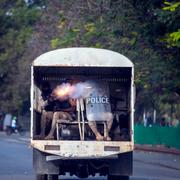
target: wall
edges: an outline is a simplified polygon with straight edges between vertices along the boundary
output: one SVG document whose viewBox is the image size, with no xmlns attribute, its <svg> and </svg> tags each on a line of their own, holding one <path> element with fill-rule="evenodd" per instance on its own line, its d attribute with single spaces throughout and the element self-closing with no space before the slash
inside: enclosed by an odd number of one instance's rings
<svg viewBox="0 0 180 180">
<path fill-rule="evenodd" d="M 142 125 L 135 125 L 135 137 L 134 135 L 135 144 L 145 144 L 160 145 L 164 145 L 168 147 L 173 147 L 179 149 L 180 149 L 180 126 L 176 127 L 162 127 L 155 125 L 151 127 L 145 127 Z"/>
</svg>

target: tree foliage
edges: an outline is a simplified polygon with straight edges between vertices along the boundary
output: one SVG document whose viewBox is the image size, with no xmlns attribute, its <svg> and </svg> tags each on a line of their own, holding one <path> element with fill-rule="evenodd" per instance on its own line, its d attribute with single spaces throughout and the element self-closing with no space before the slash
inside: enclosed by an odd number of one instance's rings
<svg viewBox="0 0 180 180">
<path fill-rule="evenodd" d="M 164 42 L 166 42 L 168 47 L 173 47 L 171 46 L 180 47 L 180 24 L 179 26 L 180 21 L 178 20 L 180 17 L 180 2 L 169 2 L 165 1 L 164 4 L 167 6 L 163 7 L 164 12 L 165 11 L 167 11 L 171 12 L 167 14 L 165 18 L 168 20 L 166 21 L 173 21 L 174 25 L 173 23 L 174 26 L 175 23 L 174 32 L 167 32 L 165 39 L 164 37 Z"/>
<path fill-rule="evenodd" d="M 33 59 L 39 55 L 49 50 L 67 47 L 91 47 L 111 49 L 125 55 L 131 59 L 135 65 L 135 79 L 137 90 L 137 112 L 141 113 L 146 109 L 151 107 L 163 112 L 163 104 L 173 104 L 175 110 L 179 101 L 180 91 L 179 68 L 180 70 L 179 57 L 179 15 L 179 1 L 145 0 L 79 0 L 75 1 L 71 0 L 35 1 L 31 0 L 27 1 L 20 0 L 16 1 L 11 1 L 3 0 L 1 4 L 0 17 L 0 23 L 1 27 L 0 34 L 1 38 L 0 45 L 0 64 L 1 98 L 0 103 L 5 110 L 5 105 L 12 109 L 22 108 L 28 97 L 27 95 L 30 82 L 29 79 L 29 66 Z M 4 99 L 9 100 L 4 104 Z"/>
<path fill-rule="evenodd" d="M 40 14 L 40 11 L 34 3 L 32 2 L 31 6 L 22 0 L 11 1 L 7 0 L 2 0 L 0 6 L 0 27 L 1 25 L 0 34 L 1 39 L 0 42 L 0 89 L 1 99 L 0 101 L 1 111 L 16 111 L 22 107 L 24 101 L 27 101 L 28 97 L 27 95 L 28 91 L 23 92 L 23 87 L 20 87 L 20 84 L 24 83 L 18 74 L 21 74 L 21 69 L 19 68 L 19 64 L 23 55 L 27 49 L 27 43 L 29 38 L 30 38 L 33 31 L 33 26 L 37 20 Z"/>
</svg>

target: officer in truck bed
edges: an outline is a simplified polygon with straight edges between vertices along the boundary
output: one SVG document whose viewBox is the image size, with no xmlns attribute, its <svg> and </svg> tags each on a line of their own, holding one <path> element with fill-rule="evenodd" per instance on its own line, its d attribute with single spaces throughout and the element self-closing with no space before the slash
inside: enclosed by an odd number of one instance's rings
<svg viewBox="0 0 180 180">
<path fill-rule="evenodd" d="M 72 121 L 73 119 L 71 115 L 68 112 L 72 111 L 71 104 L 67 101 L 69 100 L 64 100 L 62 99 L 60 100 L 56 98 L 48 82 L 44 82 L 42 85 L 42 91 L 40 105 L 41 103 L 41 132 L 39 136 L 37 137 L 40 139 L 53 139 L 54 137 L 54 132 L 56 124 L 56 120 L 59 119 L 64 119 Z M 48 135 L 45 138 L 45 133 L 46 127 L 48 123 L 51 123 L 51 129 Z"/>
</svg>

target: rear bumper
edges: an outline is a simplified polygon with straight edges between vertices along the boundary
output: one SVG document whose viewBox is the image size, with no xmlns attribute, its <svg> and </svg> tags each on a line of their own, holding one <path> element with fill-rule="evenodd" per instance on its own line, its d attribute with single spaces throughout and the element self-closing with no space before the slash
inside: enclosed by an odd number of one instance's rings
<svg viewBox="0 0 180 180">
<path fill-rule="evenodd" d="M 60 159 L 92 159 L 108 157 L 114 157 L 114 158 L 119 154 L 133 151 L 134 147 L 133 143 L 128 141 L 119 142 L 113 141 L 67 141 L 47 140 L 31 140 L 31 146 L 34 148 L 46 153 L 53 155 L 59 156 Z"/>
</svg>

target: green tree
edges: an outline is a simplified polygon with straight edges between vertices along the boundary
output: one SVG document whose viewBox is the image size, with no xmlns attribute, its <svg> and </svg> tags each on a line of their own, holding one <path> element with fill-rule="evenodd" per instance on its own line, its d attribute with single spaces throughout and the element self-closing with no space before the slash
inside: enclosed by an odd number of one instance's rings
<svg viewBox="0 0 180 180">
<path fill-rule="evenodd" d="M 27 44 L 27 40 L 31 37 L 33 26 L 39 17 L 40 11 L 34 3 L 30 6 L 24 2 L 26 1 L 20 0 L 12 1 L 2 0 L 0 6 L 0 26 L 1 24 L 0 35 L 1 38 L 0 43 L 0 92 L 1 96 L 0 101 L 0 107 L 1 107 L 0 111 L 18 111 L 22 105 L 24 100 L 28 98 L 26 91 L 26 96 L 21 94 L 22 90 L 18 87 L 22 84 L 21 79 L 17 79 L 18 75 L 21 71 L 19 68 L 19 63 L 23 55 L 26 50 Z"/>
<path fill-rule="evenodd" d="M 180 2 L 170 2 L 166 1 L 164 2 L 165 6 L 164 8 L 163 6 L 163 10 L 167 12 L 163 14 L 166 14 L 162 17 L 161 21 L 165 21 L 168 26 L 172 25 L 171 26 L 171 29 L 170 27 L 168 28 L 170 32 L 167 32 L 163 41 L 168 44 L 167 45 L 168 47 L 177 46 L 175 47 L 180 47 L 180 24 L 179 26 L 180 20 L 179 21 L 180 15 Z"/>
<path fill-rule="evenodd" d="M 136 0 L 133 4 L 135 8 L 141 19 L 142 23 L 146 25 L 141 33 L 145 35 L 150 43 L 155 52 L 159 54 L 159 58 L 155 60 L 153 64 L 154 66 L 153 71 L 155 70 L 156 73 L 153 72 L 150 77 L 153 80 L 151 84 L 154 82 L 154 78 L 159 79 L 156 83 L 158 85 L 153 85 L 153 97 L 156 97 L 154 102 L 161 111 L 165 111 L 163 104 L 169 104 L 170 107 L 180 103 L 180 82 L 179 78 L 180 74 L 179 68 L 180 70 L 179 56 L 180 52 L 179 45 L 179 26 L 180 22 L 179 3 L 178 1 L 165 2 L 161 0 L 146 1 L 142 0 L 143 1 Z M 180 111 L 176 109 L 176 112 Z"/>
<path fill-rule="evenodd" d="M 0 17 L 0 23 L 1 27 L 0 34 L 1 38 L 0 45 L 0 75 L 1 99 L 0 103 L 3 109 L 12 109 L 21 107 L 28 102 L 28 98 L 30 79 L 29 67 L 33 59 L 44 52 L 54 49 L 68 47 L 77 47 L 81 46 L 111 49 L 127 56 L 135 63 L 135 80 L 137 88 L 137 111 L 142 113 L 145 108 L 154 108 L 163 111 L 163 103 L 169 104 L 166 107 L 172 103 L 176 109 L 176 105 L 179 101 L 180 88 L 179 73 L 179 56 L 178 37 L 176 33 L 179 28 L 179 5 L 175 7 L 175 11 L 168 10 L 173 8 L 177 1 L 173 1 L 169 5 L 161 0 L 88 0 L 79 0 L 75 1 L 71 0 L 58 0 L 48 1 L 34 0 L 25 1 L 21 0 L 15 1 L 11 1 L 3 0 L 1 4 Z M 166 43 L 168 34 L 172 36 L 174 45 Z M 169 9 L 162 10 L 168 6 Z"/>
</svg>

